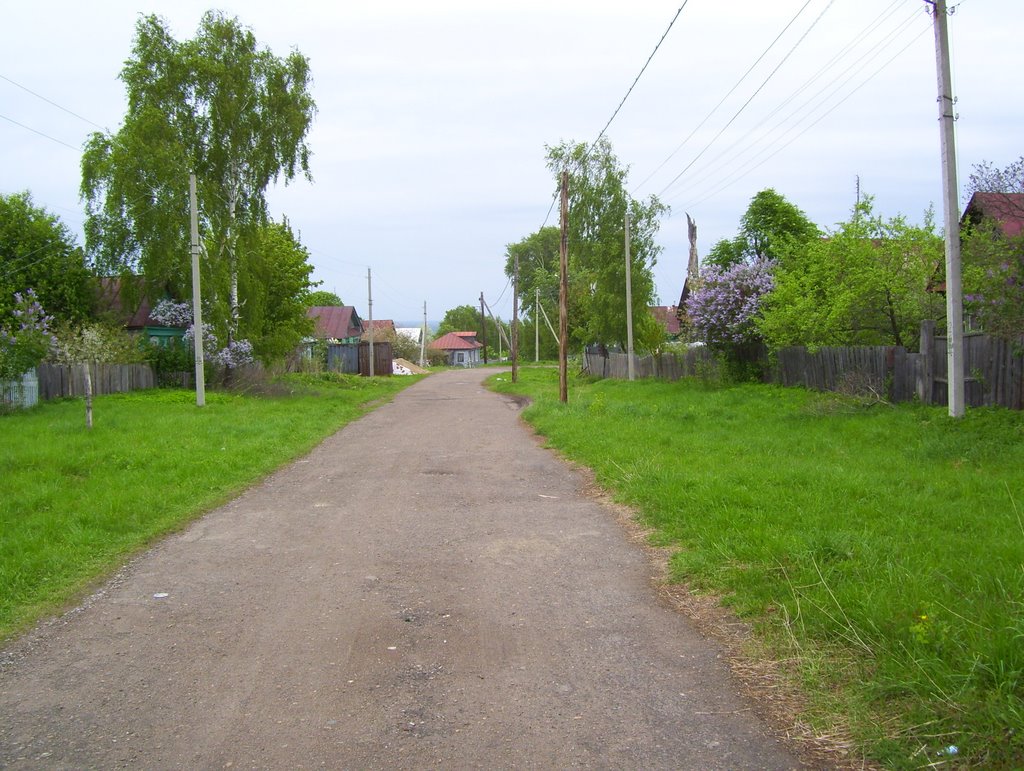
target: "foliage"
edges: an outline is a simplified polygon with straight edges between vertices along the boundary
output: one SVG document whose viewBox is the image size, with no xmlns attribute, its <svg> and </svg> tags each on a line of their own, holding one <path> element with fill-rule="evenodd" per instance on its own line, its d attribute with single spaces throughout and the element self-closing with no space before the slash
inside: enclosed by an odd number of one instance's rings
<svg viewBox="0 0 1024 771">
<path fill-rule="evenodd" d="M 202 325 L 203 352 L 204 360 L 212 365 L 231 368 L 254 362 L 253 347 L 249 340 L 232 340 L 222 347 L 212 326 L 204 321 Z M 186 326 L 183 341 L 186 345 L 195 348 L 195 327 L 191 306 L 186 303 L 179 303 L 169 300 L 162 300 L 152 310 L 150 314 L 155 321 L 166 326 Z"/>
<path fill-rule="evenodd" d="M 74 322 L 85 319 L 91 314 L 95 296 L 91 275 L 86 266 L 83 254 L 69 230 L 57 217 L 34 205 L 28 192 L 8 195 L 0 194 L 0 317 L 7 315 L 15 306 L 14 295 L 32 289 L 37 299 L 56 319 Z"/>
<path fill-rule="evenodd" d="M 788 251 L 819 238 L 821 234 L 817 226 L 808 219 L 805 213 L 772 188 L 756 193 L 740 221 L 740 231 L 732 241 L 722 240 L 713 246 L 706 260 L 708 264 L 726 267 L 742 262 L 751 262 L 759 260 L 771 260 L 777 263 L 782 262 Z"/>
<path fill-rule="evenodd" d="M 228 499 L 284 463 L 302 455 L 339 428 L 381 404 L 419 378 L 364 378 L 333 375 L 315 380 L 289 376 L 280 380 L 273 399 L 208 390 L 204 409 L 196 409 L 194 394 L 177 388 L 94 397 L 100 418 L 90 433 L 81 426 L 80 399 L 45 402 L 33 410 L 0 418 L 0 455 L 4 464 L 0 480 L 0 638 L 6 637 L 67 604 L 98 579 L 116 570 L 132 553 Z"/>
<path fill-rule="evenodd" d="M 235 19 L 213 11 L 204 14 L 195 39 L 175 41 L 162 18 L 152 15 L 138 19 L 132 53 L 119 76 L 127 88 L 128 112 L 117 134 L 94 133 L 89 139 L 82 159 L 82 194 L 86 202 L 86 245 L 95 266 L 108 274 L 141 272 L 152 286 L 169 286 L 173 295 L 184 296 L 190 284 L 188 174 L 197 174 L 201 232 L 209 259 L 203 261 L 203 286 L 215 309 L 228 315 L 210 321 L 225 329 L 228 341 L 235 339 L 244 298 L 238 297 L 239 283 L 247 265 L 261 258 L 253 249 L 253 240 L 268 221 L 265 190 L 282 176 L 287 184 L 299 172 L 309 178 L 309 151 L 305 142 L 315 108 L 309 92 L 309 62 L 296 50 L 282 60 L 258 46 L 252 33 Z"/>
<path fill-rule="evenodd" d="M 566 142 L 547 148 L 548 169 L 558 178 L 563 170 L 569 171 L 568 261 L 569 283 L 569 337 L 577 348 L 596 342 L 626 348 L 627 328 L 625 301 L 625 216 L 630 214 L 630 237 L 632 308 L 635 348 L 642 351 L 656 349 L 664 341 L 664 331 L 647 310 L 656 303 L 653 269 L 661 249 L 655 242 L 661 219 L 669 210 L 655 195 L 643 200 L 632 199 L 626 188 L 628 169 L 621 166 L 607 138 L 602 138 L 594 145 Z M 555 260 L 553 270 L 557 287 L 559 267 Z M 542 233 L 537 235 L 543 239 L 550 238 Z"/>
<path fill-rule="evenodd" d="M 975 165 L 964 188 L 965 200 L 969 200 L 972 194 L 978 192 L 1024 193 L 1024 155 L 1003 169 L 997 169 L 987 160 Z"/>
<path fill-rule="evenodd" d="M 33 290 L 29 289 L 23 294 L 18 292 L 13 295 L 14 307 L 10 310 L 4 323 L 0 323 L 0 380 L 14 380 L 40 363 L 48 354 L 57 342 L 51 330 L 52 317 L 46 315 Z"/>
<path fill-rule="evenodd" d="M 315 323 L 306 316 L 308 291 L 314 284 L 311 279 L 313 270 L 308 251 L 299 241 L 286 219 L 281 223 L 270 221 L 258 227 L 241 242 L 249 257 L 239 270 L 240 293 L 246 298 L 240 309 L 238 337 L 252 340 L 253 355 L 266 362 L 283 359 L 297 347 L 305 337 L 312 335 Z M 221 339 L 229 339 L 227 328 L 220 328 Z M 224 318 L 224 314 L 215 314 L 216 318 Z"/>
<path fill-rule="evenodd" d="M 56 345 L 50 357 L 59 364 L 75 364 L 85 362 L 92 362 L 125 364 L 141 362 L 146 359 L 145 350 L 139 345 L 137 340 L 121 326 L 102 322 L 87 322 L 80 325 L 62 324 L 56 328 Z"/>
<path fill-rule="evenodd" d="M 772 262 L 765 260 L 759 260 L 752 263 L 739 263 L 726 268 L 709 267 L 701 276 L 687 300 L 686 312 L 698 340 L 702 341 L 713 347 L 722 348 L 758 340 L 760 336 L 756 324 L 763 298 L 773 289 Z"/>
<path fill-rule="evenodd" d="M 926 213 L 923 226 L 910 225 L 902 215 L 886 220 L 873 212 L 873 199 L 869 196 L 854 206 L 851 218 L 824 239 L 813 240 L 792 251 L 775 270 L 775 288 L 765 303 L 759 329 L 772 349 L 793 345 L 888 345 L 913 346 L 919 334 L 921 320 L 944 317 L 944 301 L 940 295 L 928 290 L 941 276 L 943 261 L 943 241 L 935 232 L 931 211 Z"/>
<path fill-rule="evenodd" d="M 1019 413 L 996 409 L 971 410 L 963 420 L 949 421 L 943 409 L 909 404 L 882 410 L 857 406 L 838 396 L 760 385 L 709 389 L 694 381 L 572 381 L 568 406 L 558 401 L 557 372 L 525 367 L 516 386 L 506 381 L 494 387 L 533 397 L 523 416 L 565 456 L 593 469 L 598 482 L 635 511 L 655 542 L 672 550 L 672 578 L 696 591 L 712 592 L 749 622 L 762 646 L 755 678 L 764 677 L 766 659 L 796 668 L 794 683 L 807 690 L 801 722 L 815 724 L 822 735 L 851 735 L 856 741 L 854 757 L 890 767 L 921 768 L 954 744 L 965 767 L 1021 768 L 1024 764 L 1024 617 L 1020 543 L 1024 532 L 1024 424 Z M 782 689 L 769 682 L 773 697 Z"/>
<path fill-rule="evenodd" d="M 305 307 L 336 306 L 343 306 L 345 304 L 337 294 L 324 290 L 316 290 L 308 293 L 305 298 Z"/>
<path fill-rule="evenodd" d="M 1024 331 L 1024 235 L 1007 237 L 997 222 L 984 221 L 962 231 L 962 254 L 965 309 L 986 332 L 1012 340 L 1019 338 Z"/>
<path fill-rule="evenodd" d="M 553 326 L 557 327 L 558 317 L 560 261 L 560 227 L 547 226 L 516 243 L 507 245 L 505 272 L 510 279 L 514 276 L 516 256 L 519 260 L 520 317 L 523 323 L 521 350 L 525 350 L 527 341 L 534 341 L 535 322 L 541 325 L 541 357 L 547 359 L 555 359 L 558 355 L 558 340 L 553 338 L 536 306 L 538 297 Z"/>
</svg>

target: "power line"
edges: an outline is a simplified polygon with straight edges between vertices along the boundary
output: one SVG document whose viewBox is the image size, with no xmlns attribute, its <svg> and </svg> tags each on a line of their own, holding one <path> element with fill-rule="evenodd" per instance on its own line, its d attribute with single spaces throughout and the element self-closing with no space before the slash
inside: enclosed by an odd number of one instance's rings
<svg viewBox="0 0 1024 771">
<path fill-rule="evenodd" d="M 780 32 L 772 42 L 753 63 L 728 92 L 708 114 L 672 152 L 643 180 L 634 188 L 634 193 L 672 159 L 689 141 L 699 129 L 703 127 L 722 105 L 735 91 L 778 42 L 813 0 L 808 0 Z"/>
<path fill-rule="evenodd" d="M 73 146 L 67 143 L 19 122 L 4 115 L 0 114 L 0 117 L 20 127 L 39 135 L 56 143 L 69 148 L 77 152 L 81 152 L 81 148 Z"/>
<path fill-rule="evenodd" d="M 4 80 L 45 102 L 101 130 L 106 131 L 105 127 L 101 126 L 93 121 L 80 115 L 15 81 L 1 74 L 0 79 Z"/>
<path fill-rule="evenodd" d="M 677 182 L 718 139 L 757 96 L 804 40 L 834 3 L 835 0 L 830 0 L 825 8 L 806 31 L 748 99 L 702 150 L 693 159 L 689 164 L 666 185 L 658 195 L 662 195 Z"/>
</svg>

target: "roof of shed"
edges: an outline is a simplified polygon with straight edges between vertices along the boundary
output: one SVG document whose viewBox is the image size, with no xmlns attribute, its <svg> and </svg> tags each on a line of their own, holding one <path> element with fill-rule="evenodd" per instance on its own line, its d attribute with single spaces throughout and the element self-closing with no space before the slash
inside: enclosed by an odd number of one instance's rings
<svg viewBox="0 0 1024 771">
<path fill-rule="evenodd" d="M 315 335 L 320 338 L 327 338 L 342 339 L 361 336 L 363 329 L 363 324 L 356 311 L 354 306 L 314 306 L 307 309 L 307 317 L 313 319 L 315 323 Z"/>
</svg>

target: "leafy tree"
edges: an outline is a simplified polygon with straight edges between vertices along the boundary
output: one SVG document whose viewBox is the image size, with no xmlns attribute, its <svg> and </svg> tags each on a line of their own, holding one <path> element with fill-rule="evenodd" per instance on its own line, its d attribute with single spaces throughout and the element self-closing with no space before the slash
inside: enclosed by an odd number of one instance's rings
<svg viewBox="0 0 1024 771">
<path fill-rule="evenodd" d="M 963 277 L 965 309 L 987 333 L 1015 341 L 1024 331 L 1024 235 L 1007 236 L 998 222 L 983 220 L 975 225 L 971 225 L 962 232 Z"/>
<path fill-rule="evenodd" d="M 321 290 L 310 291 L 305 300 L 306 307 L 335 306 L 342 306 L 345 304 L 338 295 L 332 292 Z"/>
<path fill-rule="evenodd" d="M 266 189 L 282 176 L 287 184 L 299 172 L 309 178 L 309 151 L 305 142 L 315 108 L 309 92 L 309 61 L 296 50 L 281 60 L 258 46 L 252 33 L 235 19 L 213 11 L 204 14 L 195 39 L 175 41 L 163 20 L 151 14 L 138 20 L 132 53 L 120 75 L 127 88 L 128 112 L 117 134 L 94 133 L 88 141 L 82 161 L 82 193 L 87 206 L 86 246 L 96 266 L 107 273 L 142 272 L 153 286 L 170 286 L 184 297 L 190 284 L 188 173 L 197 173 L 201 228 L 209 260 L 204 260 L 204 287 L 227 312 L 225 326 L 229 344 L 237 334 L 242 312 L 240 287 L 243 265 L 253 257 L 243 249 L 267 223 Z"/>
<path fill-rule="evenodd" d="M 1003 169 L 997 169 L 988 161 L 984 161 L 974 166 L 964 190 L 965 200 L 969 200 L 973 193 L 980 192 L 1024 193 L 1024 155 Z"/>
<path fill-rule="evenodd" d="M 579 346 L 594 343 L 626 345 L 625 280 L 624 228 L 626 212 L 630 213 L 632 308 L 635 347 L 641 350 L 656 349 L 663 341 L 665 333 L 647 310 L 655 301 L 653 267 L 662 248 L 654 243 L 661 217 L 669 210 L 654 195 L 642 201 L 631 198 L 626 189 L 627 169 L 620 165 L 607 138 L 603 138 L 594 145 L 566 142 L 547 149 L 548 168 L 558 178 L 563 169 L 569 171 L 569 332 L 572 342 Z"/>
<path fill-rule="evenodd" d="M 558 341 L 551 336 L 550 331 L 536 307 L 538 292 L 541 305 L 557 328 L 560 264 L 560 227 L 547 226 L 517 243 L 507 245 L 505 273 L 510 278 L 514 276 L 516 255 L 519 259 L 519 282 L 521 330 L 520 334 L 521 358 L 528 358 L 526 351 L 533 352 L 535 336 L 535 320 L 539 319 L 540 328 L 541 358 L 552 359 L 558 356 Z"/>
<path fill-rule="evenodd" d="M 842 223 L 826 238 L 808 242 L 788 254 L 785 262 L 775 269 L 775 289 L 766 300 L 759 328 L 771 348 L 791 345 L 914 345 L 922 319 L 943 316 L 943 298 L 930 290 L 943 264 L 943 241 L 935 232 L 932 212 L 927 212 L 923 226 L 912 226 L 902 216 L 885 220 L 873 213 L 873 198 L 867 197 L 855 206 L 850 221 Z"/>
<path fill-rule="evenodd" d="M 46 314 L 34 291 L 30 289 L 23 293 L 18 292 L 13 295 L 14 304 L 6 318 L 0 319 L 0 381 L 14 380 L 40 363 L 55 346 L 56 341 L 51 328 L 54 319 Z"/>
<path fill-rule="evenodd" d="M 744 261 L 770 260 L 778 263 L 782 261 L 789 250 L 819 238 L 821 233 L 802 211 L 774 189 L 768 188 L 755 195 L 740 221 L 740 231 L 733 240 L 722 240 L 715 244 L 706 261 L 711 264 L 726 267 Z"/>
<path fill-rule="evenodd" d="M 95 298 L 94 286 L 81 249 L 76 245 L 74 237 L 57 217 L 34 205 L 28 192 L 0 196 L 0 318 L 7 317 L 15 308 L 15 293 L 24 293 L 31 289 L 39 303 L 56 319 L 67 321 L 80 321 L 90 315 Z"/>
<path fill-rule="evenodd" d="M 297 347 L 303 338 L 312 334 L 314 323 L 306 316 L 307 300 L 313 270 L 307 249 L 300 243 L 286 220 L 282 223 L 268 222 L 246 236 L 240 243 L 249 257 L 240 270 L 239 288 L 246 300 L 240 310 L 239 330 L 240 336 L 254 340 L 253 353 L 263 360 L 285 357 Z"/>
</svg>

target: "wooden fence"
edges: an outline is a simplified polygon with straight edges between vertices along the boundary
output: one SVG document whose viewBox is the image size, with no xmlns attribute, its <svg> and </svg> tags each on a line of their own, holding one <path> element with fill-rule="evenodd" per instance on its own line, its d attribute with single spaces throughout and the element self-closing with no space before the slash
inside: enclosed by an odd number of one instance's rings
<svg viewBox="0 0 1024 771">
<path fill-rule="evenodd" d="M 369 342 L 361 342 L 357 344 L 330 344 L 327 348 L 327 362 L 329 370 L 349 374 L 359 374 L 367 377 L 370 371 Z M 390 341 L 374 342 L 373 348 L 374 376 L 390 375 L 393 373 L 393 353 Z"/>
<path fill-rule="evenodd" d="M 934 335 L 935 322 L 927 321 L 922 324 L 919 352 L 909 352 L 901 346 L 822 347 L 812 351 L 802 347 L 780 349 L 765 372 L 765 380 L 787 386 L 801 386 L 815 390 L 873 394 L 892 402 L 908 401 L 916 398 L 926 404 L 947 405 L 947 338 Z M 964 348 L 965 404 L 972 407 L 999 406 L 1017 410 L 1024 409 L 1024 337 L 1010 341 L 979 333 L 965 334 Z M 682 356 L 670 354 L 634 358 L 636 377 L 657 377 L 667 379 L 705 374 L 713 366 L 711 353 L 702 349 L 692 349 Z M 627 378 L 628 355 L 588 349 L 584 355 L 584 371 L 598 377 Z"/>
<path fill-rule="evenodd" d="M 92 390 L 94 395 L 118 393 L 156 387 L 156 381 L 152 368 L 146 364 L 94 364 L 90 365 Z M 71 397 L 85 396 L 85 378 L 83 365 L 71 366 L 48 364 L 44 363 L 37 367 L 39 395 L 41 400 Z"/>
</svg>

